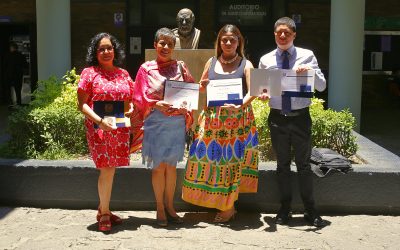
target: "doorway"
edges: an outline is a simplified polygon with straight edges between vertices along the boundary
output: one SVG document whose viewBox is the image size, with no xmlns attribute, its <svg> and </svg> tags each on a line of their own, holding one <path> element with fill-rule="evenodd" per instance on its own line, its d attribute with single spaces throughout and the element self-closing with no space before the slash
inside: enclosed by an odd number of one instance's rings
<svg viewBox="0 0 400 250">
<path fill-rule="evenodd" d="M 37 78 L 36 47 L 36 29 L 34 24 L 22 24 L 4 23 L 0 25 L 0 94 L 0 104 L 5 105 L 8 101 L 9 95 L 15 95 L 9 90 L 6 74 L 7 57 L 9 53 L 9 48 L 10 42 L 17 44 L 19 50 L 24 56 L 26 63 L 23 70 L 23 78 L 22 101 L 23 105 L 29 103 L 31 93 L 36 87 Z"/>
</svg>

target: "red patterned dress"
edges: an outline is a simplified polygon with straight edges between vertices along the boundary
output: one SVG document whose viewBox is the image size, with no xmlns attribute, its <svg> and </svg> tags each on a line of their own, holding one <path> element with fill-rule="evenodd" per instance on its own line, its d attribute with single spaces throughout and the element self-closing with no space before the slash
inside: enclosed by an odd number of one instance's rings
<svg viewBox="0 0 400 250">
<path fill-rule="evenodd" d="M 107 71 L 97 66 L 93 66 L 84 69 L 81 74 L 80 81 L 78 85 L 78 91 L 82 91 L 89 95 L 88 103 L 89 107 L 93 108 L 93 101 L 131 101 L 133 92 L 133 82 L 127 71 L 118 67 L 113 71 Z M 91 156 L 97 168 L 125 166 L 129 165 L 129 147 L 130 127 L 117 128 L 116 130 L 108 131 L 104 131 L 98 128 L 94 128 L 94 123 L 86 117 L 85 124 L 87 132 L 86 135 Z"/>
</svg>

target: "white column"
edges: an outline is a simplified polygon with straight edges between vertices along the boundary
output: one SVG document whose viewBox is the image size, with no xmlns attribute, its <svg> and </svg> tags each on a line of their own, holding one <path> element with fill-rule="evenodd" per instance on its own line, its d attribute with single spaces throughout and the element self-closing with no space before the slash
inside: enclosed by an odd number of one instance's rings
<svg viewBox="0 0 400 250">
<path fill-rule="evenodd" d="M 348 108 L 356 119 L 357 131 L 359 130 L 361 114 L 362 73 L 363 53 L 364 22 L 365 8 L 365 0 L 333 0 L 331 3 L 331 21 L 330 44 L 329 77 L 328 100 L 328 106 L 334 110 L 339 111 Z"/>
<path fill-rule="evenodd" d="M 37 49 L 38 71 L 38 80 L 44 80 L 53 75 L 61 78 L 71 67 L 71 41 L 70 18 L 70 0 L 36 0 L 37 37 Z"/>
</svg>

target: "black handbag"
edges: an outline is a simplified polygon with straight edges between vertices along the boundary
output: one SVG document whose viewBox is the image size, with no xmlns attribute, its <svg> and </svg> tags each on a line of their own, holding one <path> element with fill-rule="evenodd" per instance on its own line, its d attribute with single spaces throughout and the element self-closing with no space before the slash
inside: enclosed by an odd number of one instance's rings
<svg viewBox="0 0 400 250">
<path fill-rule="evenodd" d="M 344 174 L 352 170 L 351 161 L 345 157 L 334 151 L 328 148 L 313 148 L 311 154 L 311 160 L 310 162 L 312 171 L 319 177 L 324 177 L 331 173 L 339 172 Z"/>
</svg>

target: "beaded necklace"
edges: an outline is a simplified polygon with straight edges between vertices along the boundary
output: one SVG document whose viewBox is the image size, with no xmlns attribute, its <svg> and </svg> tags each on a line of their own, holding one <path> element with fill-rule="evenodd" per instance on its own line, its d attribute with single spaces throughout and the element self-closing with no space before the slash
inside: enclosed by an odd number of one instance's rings
<svg viewBox="0 0 400 250">
<path fill-rule="evenodd" d="M 226 60 L 222 58 L 222 53 L 219 58 L 219 59 L 221 63 L 225 64 L 229 64 L 233 62 L 237 59 L 238 55 L 238 53 L 236 53 L 236 54 L 232 59 L 228 60 Z"/>
</svg>

